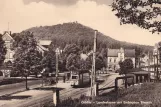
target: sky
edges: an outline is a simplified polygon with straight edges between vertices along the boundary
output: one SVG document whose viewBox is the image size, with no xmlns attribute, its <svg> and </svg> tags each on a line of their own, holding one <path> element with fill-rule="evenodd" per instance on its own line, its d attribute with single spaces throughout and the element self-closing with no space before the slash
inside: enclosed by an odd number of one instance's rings
<svg viewBox="0 0 161 107">
<path fill-rule="evenodd" d="M 134 25 L 120 25 L 120 21 L 119 20 L 114 14 L 114 13 L 109 5 L 112 3 L 112 0 L 0 0 L 0 33 L 2 33 L 7 30 L 8 30 L 8 26 L 9 24 L 9 29 L 13 32 L 20 32 L 26 29 L 37 26 L 53 25 L 70 22 L 74 22 L 77 21 L 77 22 L 90 27 L 101 32 L 106 35 L 111 37 L 117 40 L 129 42 L 133 43 L 149 45 L 154 46 L 154 44 L 160 41 L 161 41 L 161 34 L 153 34 L 147 30 L 144 30 Z"/>
</svg>

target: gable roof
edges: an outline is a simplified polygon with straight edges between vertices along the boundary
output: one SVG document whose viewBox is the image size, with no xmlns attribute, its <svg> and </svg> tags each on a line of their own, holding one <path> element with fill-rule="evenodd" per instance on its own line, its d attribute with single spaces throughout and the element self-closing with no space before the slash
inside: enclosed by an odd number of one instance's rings
<svg viewBox="0 0 161 107">
<path fill-rule="evenodd" d="M 135 49 L 125 49 L 124 51 L 125 57 L 135 57 Z"/>
<path fill-rule="evenodd" d="M 14 40 L 10 34 L 10 33 L 6 31 L 3 35 L 2 38 L 8 41 L 13 40 Z"/>
<path fill-rule="evenodd" d="M 118 53 L 122 53 L 120 52 L 124 53 L 125 57 L 135 57 L 135 49 L 123 49 L 125 50 L 119 49 L 108 49 L 107 55 L 109 56 L 107 57 L 118 57 Z"/>
<path fill-rule="evenodd" d="M 47 51 L 49 50 L 38 43 L 37 46 L 37 47 L 43 51 Z"/>
<path fill-rule="evenodd" d="M 118 57 L 118 53 L 122 52 L 119 50 L 121 49 L 108 49 L 108 54 L 107 52 L 108 57 Z"/>
</svg>

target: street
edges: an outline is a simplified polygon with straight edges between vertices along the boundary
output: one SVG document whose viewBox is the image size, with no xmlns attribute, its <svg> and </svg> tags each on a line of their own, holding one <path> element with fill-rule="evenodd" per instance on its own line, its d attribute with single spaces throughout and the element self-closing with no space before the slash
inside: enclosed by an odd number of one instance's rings
<svg viewBox="0 0 161 107">
<path fill-rule="evenodd" d="M 35 90 L 30 90 L 27 92 L 22 92 L 17 94 L 13 94 L 12 96 L 23 97 L 22 99 L 16 99 L 4 100 L 0 100 L 0 107 L 39 107 L 40 105 L 46 103 L 44 102 L 49 102 L 53 100 L 53 92 L 50 90 L 46 91 L 48 90 L 39 90 L 33 89 Z M 80 96 L 80 95 L 84 94 L 88 95 L 90 91 L 90 87 L 82 88 L 74 88 L 70 87 L 70 83 L 63 83 L 63 82 L 59 84 L 63 86 L 67 88 L 65 90 L 64 88 L 61 92 L 60 90 L 60 100 L 66 99 L 70 97 L 73 98 L 79 98 Z M 107 78 L 104 83 L 103 83 L 98 86 L 101 88 L 106 87 L 110 87 L 108 86 L 114 85 L 114 79 L 120 75 L 116 74 L 113 74 L 108 77 Z M 106 90 L 106 92 L 109 91 L 111 90 Z M 100 92 L 103 93 L 103 91 Z M 32 84 L 34 84 L 33 82 Z M 58 86 L 59 88 L 59 85 Z"/>
<path fill-rule="evenodd" d="M 7 94 L 11 94 L 16 92 L 23 91 L 27 88 L 26 87 L 25 84 L 26 86 L 25 80 L 24 82 L 13 84 L 8 85 L 4 85 L 0 86 L 0 96 L 6 95 Z M 28 82 L 28 86 L 30 89 L 33 88 L 40 86 L 42 82 L 42 80 L 29 80 Z"/>
</svg>

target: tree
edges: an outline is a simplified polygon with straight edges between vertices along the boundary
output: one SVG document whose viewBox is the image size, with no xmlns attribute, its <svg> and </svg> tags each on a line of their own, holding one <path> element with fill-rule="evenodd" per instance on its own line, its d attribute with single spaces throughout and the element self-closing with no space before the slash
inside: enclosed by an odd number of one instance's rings
<svg viewBox="0 0 161 107">
<path fill-rule="evenodd" d="M 67 44 L 65 48 L 64 49 L 63 55 L 64 53 L 63 57 L 64 56 L 63 60 L 64 59 L 66 63 L 66 68 L 71 71 L 74 70 L 78 70 L 79 69 L 78 65 L 79 57 L 79 51 L 80 51 L 79 47 L 75 44 Z"/>
<path fill-rule="evenodd" d="M 96 60 L 96 70 L 101 70 L 104 66 L 105 68 L 105 64 L 103 59 L 99 57 L 97 57 Z"/>
<path fill-rule="evenodd" d="M 50 73 L 51 72 L 52 72 L 56 70 L 56 59 L 55 52 L 50 50 L 49 51 L 44 57 L 41 62 L 41 64 L 44 68 L 48 68 Z"/>
<path fill-rule="evenodd" d="M 3 35 L 0 34 L 0 65 L 1 67 L 5 59 L 5 54 L 6 56 L 7 50 L 5 44 L 5 43 L 2 38 Z"/>
<path fill-rule="evenodd" d="M 19 37 L 18 41 L 15 40 L 13 44 L 15 51 L 13 67 L 14 71 L 16 71 L 21 74 L 21 75 L 26 77 L 26 89 L 28 89 L 27 84 L 27 76 L 30 74 L 36 74 L 42 70 L 41 63 L 40 63 L 42 59 L 42 55 L 40 51 L 39 53 L 37 46 L 38 46 L 36 40 L 34 38 L 33 34 L 29 32 L 24 32 L 20 34 Z"/>
<path fill-rule="evenodd" d="M 116 15 L 120 20 L 120 24 L 134 24 L 140 27 L 145 29 L 149 29 L 152 33 L 157 32 L 161 32 L 161 22 L 159 19 L 158 21 L 160 14 L 161 16 L 161 9 L 160 4 L 161 6 L 161 0 L 115 0 L 111 5 L 113 10 L 111 10 L 116 12 L 115 16 Z"/>
<path fill-rule="evenodd" d="M 119 62 L 120 67 L 120 71 L 119 74 L 122 75 L 120 74 L 125 74 L 126 75 L 133 67 L 133 63 L 131 59 L 125 59 L 122 63 L 122 61 Z"/>
<path fill-rule="evenodd" d="M 80 49 L 76 44 L 67 44 L 65 48 L 64 47 L 64 52 L 67 56 L 72 53 L 77 54 L 79 53 Z"/>
<path fill-rule="evenodd" d="M 67 58 L 66 61 L 66 68 L 70 71 L 78 71 L 79 69 L 79 63 L 78 63 L 80 58 L 78 58 L 80 57 L 76 54 L 71 53 Z"/>
</svg>

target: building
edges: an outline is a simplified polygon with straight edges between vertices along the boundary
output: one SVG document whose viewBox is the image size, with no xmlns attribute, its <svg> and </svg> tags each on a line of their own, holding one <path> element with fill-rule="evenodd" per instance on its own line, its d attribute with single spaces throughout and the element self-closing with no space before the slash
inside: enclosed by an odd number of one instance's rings
<svg viewBox="0 0 161 107">
<path fill-rule="evenodd" d="M 134 68 L 135 66 L 135 49 L 125 49 L 121 48 L 119 49 L 108 49 L 107 56 L 107 70 L 112 71 L 114 71 L 120 68 L 119 63 L 120 61 L 124 61 L 126 59 L 130 58 L 133 62 Z"/>
<path fill-rule="evenodd" d="M 7 50 L 4 62 L 7 63 L 12 63 L 14 59 L 14 57 L 13 57 L 15 52 L 12 48 L 12 47 L 14 40 L 12 36 L 11 37 L 11 32 L 9 31 L 5 31 L 3 35 L 2 36 L 3 41 L 4 40 L 6 48 L 7 48 Z M 37 48 L 39 52 L 40 51 L 44 57 L 44 54 L 47 50 L 48 52 L 48 47 L 51 43 L 51 40 L 39 40 L 37 44 Z M 0 68 L 3 73 L 3 76 L 7 77 L 4 75 L 9 74 L 10 74 L 11 68 L 12 67 L 7 66 L 9 67 L 2 67 Z"/>
<path fill-rule="evenodd" d="M 153 47 L 153 52 L 148 55 L 150 56 L 147 55 L 143 58 L 140 60 L 143 62 L 145 62 L 141 64 L 141 68 L 144 70 L 149 71 L 157 71 L 157 67 L 159 71 L 161 71 L 160 66 L 161 65 L 160 60 L 160 56 L 158 48 L 159 48 L 158 44 L 155 44 L 154 49 Z"/>
<path fill-rule="evenodd" d="M 2 37 L 2 38 L 5 42 L 5 43 L 7 50 L 6 57 L 4 62 L 8 62 L 9 61 L 13 62 L 13 61 L 14 57 L 13 59 L 14 52 L 13 48 L 12 50 L 11 48 L 14 41 L 13 37 L 11 36 L 11 32 L 9 31 L 5 31 Z M 42 55 L 44 55 L 44 52 L 47 51 L 48 51 L 48 47 L 51 43 L 51 40 L 39 40 L 37 44 L 37 47 L 40 52 L 42 52 Z"/>
<path fill-rule="evenodd" d="M 11 49 L 12 45 L 14 41 L 13 37 L 11 37 L 11 32 L 6 31 L 6 33 L 5 31 L 2 37 L 3 41 L 4 40 L 6 48 L 7 48 L 7 51 L 4 62 L 12 61 L 11 62 L 13 61 L 14 50 Z"/>
<path fill-rule="evenodd" d="M 48 51 L 49 45 L 50 45 L 52 41 L 50 40 L 38 40 L 37 46 L 38 45 L 37 47 L 40 52 L 42 52 L 43 57 L 44 56 L 46 51 Z"/>
</svg>

